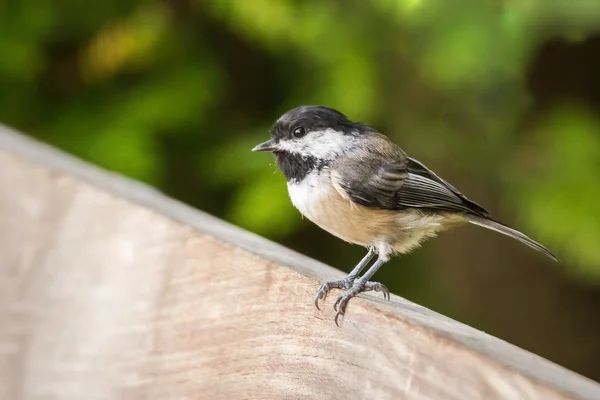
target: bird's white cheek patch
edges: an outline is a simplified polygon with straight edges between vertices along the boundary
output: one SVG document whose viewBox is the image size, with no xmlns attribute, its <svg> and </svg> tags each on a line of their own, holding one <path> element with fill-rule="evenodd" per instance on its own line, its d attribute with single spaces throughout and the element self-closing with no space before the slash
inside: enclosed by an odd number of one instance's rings
<svg viewBox="0 0 600 400">
<path fill-rule="evenodd" d="M 312 132 L 300 139 L 284 140 L 278 143 L 278 147 L 282 150 L 297 154 L 306 157 L 313 157 L 327 160 L 336 158 L 339 155 L 344 153 L 352 144 L 353 139 L 352 136 L 342 134 L 332 129 L 328 129 L 321 131 L 316 131 Z"/>
<path fill-rule="evenodd" d="M 308 135 L 305 139 L 310 140 L 310 148 L 313 155 L 318 158 L 331 159 L 345 152 L 348 147 L 352 144 L 351 136 L 344 135 L 331 129 L 326 129 L 328 130 L 314 132 Z"/>
</svg>

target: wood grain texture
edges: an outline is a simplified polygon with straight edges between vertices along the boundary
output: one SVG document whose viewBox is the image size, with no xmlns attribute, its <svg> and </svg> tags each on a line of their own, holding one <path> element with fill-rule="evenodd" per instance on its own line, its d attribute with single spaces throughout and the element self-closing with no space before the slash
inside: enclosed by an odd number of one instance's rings
<svg viewBox="0 0 600 400">
<path fill-rule="evenodd" d="M 169 199 L 153 189 L 100 170 L 5 129 L 0 129 L 0 400 L 9 399 L 395 399 L 600 399 L 599 385 L 525 351 L 393 295 L 391 303 L 367 294 L 353 300 L 341 328 L 334 326 L 330 298 L 319 313 L 312 303 L 319 280 L 342 277 L 340 272 Z"/>
</svg>

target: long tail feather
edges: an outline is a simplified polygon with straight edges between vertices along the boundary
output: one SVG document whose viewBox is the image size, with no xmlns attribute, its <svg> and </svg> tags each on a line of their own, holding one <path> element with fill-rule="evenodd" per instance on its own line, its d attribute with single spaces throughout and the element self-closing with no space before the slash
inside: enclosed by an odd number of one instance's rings
<svg viewBox="0 0 600 400">
<path fill-rule="evenodd" d="M 515 239 L 525 244 L 534 249 L 543 253 L 557 262 L 560 260 L 548 249 L 539 243 L 533 240 L 524 234 L 510 227 L 488 218 L 472 215 L 468 217 L 470 223 L 495 231 Z"/>
</svg>

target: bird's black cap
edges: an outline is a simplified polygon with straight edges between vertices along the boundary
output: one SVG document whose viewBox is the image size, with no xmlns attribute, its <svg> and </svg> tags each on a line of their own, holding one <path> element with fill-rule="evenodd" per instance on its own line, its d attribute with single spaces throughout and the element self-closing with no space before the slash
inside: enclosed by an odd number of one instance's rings
<svg viewBox="0 0 600 400">
<path fill-rule="evenodd" d="M 357 128 L 363 128 L 363 125 L 352 122 L 342 113 L 334 109 L 328 107 L 317 105 L 303 105 L 287 112 L 280 117 L 271 128 L 271 134 L 273 138 L 280 139 L 290 137 L 294 129 L 298 127 L 302 127 L 308 131 L 313 130 L 318 130 L 331 129 L 348 134 L 357 132 Z"/>
</svg>

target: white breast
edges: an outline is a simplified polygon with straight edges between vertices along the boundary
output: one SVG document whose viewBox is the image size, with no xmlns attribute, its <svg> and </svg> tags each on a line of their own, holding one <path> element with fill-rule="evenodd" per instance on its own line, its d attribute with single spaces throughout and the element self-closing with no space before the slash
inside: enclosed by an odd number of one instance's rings
<svg viewBox="0 0 600 400">
<path fill-rule="evenodd" d="M 288 189 L 289 195 L 293 204 L 300 212 L 304 216 L 314 222 L 317 218 L 317 213 L 322 207 L 322 202 L 327 200 L 331 188 L 329 185 L 325 185 L 325 179 L 329 179 L 323 174 L 311 173 L 300 182 L 288 182 Z"/>
</svg>

